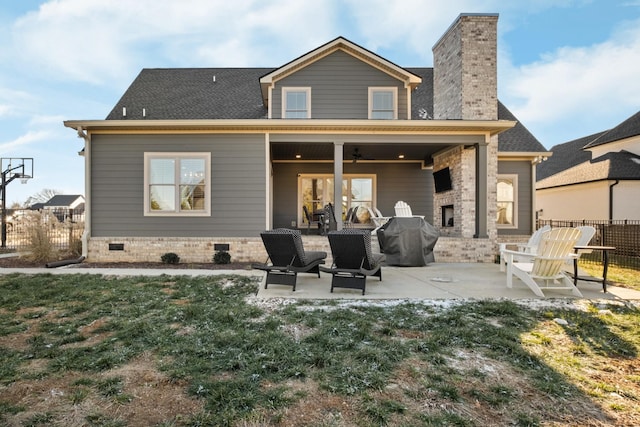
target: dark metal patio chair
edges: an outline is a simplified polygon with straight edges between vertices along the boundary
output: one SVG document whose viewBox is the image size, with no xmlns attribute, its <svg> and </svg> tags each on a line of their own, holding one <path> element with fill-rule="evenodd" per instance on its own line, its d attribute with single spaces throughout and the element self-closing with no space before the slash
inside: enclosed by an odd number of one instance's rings
<svg viewBox="0 0 640 427">
<path fill-rule="evenodd" d="M 303 245 L 301 235 L 299 230 L 283 229 L 266 230 L 260 234 L 269 257 L 266 263 L 256 263 L 252 264 L 252 268 L 268 272 L 265 283 L 265 290 L 269 284 L 279 284 L 293 286 L 293 292 L 296 288 L 297 273 L 312 273 L 316 274 L 320 277 L 319 265 L 324 264 L 328 253 L 321 251 L 305 251 Z"/>
<path fill-rule="evenodd" d="M 383 254 L 373 254 L 371 247 L 371 236 L 370 231 L 357 229 L 347 229 L 338 231 L 332 231 L 327 234 L 332 253 L 333 261 L 331 268 L 320 266 L 320 271 L 332 274 L 331 293 L 335 287 L 355 289 L 361 289 L 364 296 L 367 276 L 377 276 L 382 281 L 382 273 L 381 266 L 385 258 Z"/>
</svg>

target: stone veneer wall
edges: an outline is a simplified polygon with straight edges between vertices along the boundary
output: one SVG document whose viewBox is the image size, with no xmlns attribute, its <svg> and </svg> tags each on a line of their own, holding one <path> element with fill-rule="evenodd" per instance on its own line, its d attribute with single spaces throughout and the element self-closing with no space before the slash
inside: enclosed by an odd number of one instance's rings
<svg viewBox="0 0 640 427">
<path fill-rule="evenodd" d="M 433 47 L 434 59 L 434 119 L 490 120 L 497 120 L 497 26 L 498 16 L 490 14 L 486 15 L 461 14 L 445 34 Z"/>
<path fill-rule="evenodd" d="M 211 262 L 214 254 L 214 243 L 228 243 L 232 262 L 264 262 L 268 259 L 261 238 L 223 238 L 219 239 L 201 238 L 92 238 L 89 244 L 87 262 L 160 262 L 160 257 L 167 252 L 174 252 L 179 256 L 181 263 Z M 498 250 L 497 245 L 489 239 L 474 239 L 470 242 L 469 238 L 441 236 L 434 249 L 435 262 L 442 263 L 473 262 L 495 262 Z M 325 251 L 329 255 L 325 264 L 330 265 L 332 261 L 328 239 L 324 236 L 309 236 L 303 235 L 304 248 L 308 251 Z M 109 243 L 119 243 L 124 244 L 124 250 L 109 250 Z M 372 238 L 372 247 L 375 253 L 380 251 L 375 234 Z"/>
<path fill-rule="evenodd" d="M 434 119 L 483 120 L 497 120 L 497 28 L 498 14 L 461 14 L 439 41 L 433 46 L 434 62 Z M 475 149 L 459 147 L 434 155 L 434 172 L 448 166 L 452 174 L 453 191 L 434 195 L 434 218 L 441 235 L 452 238 L 437 242 L 436 253 L 442 252 L 445 258 L 468 261 L 493 262 L 497 249 L 497 228 L 495 222 L 497 207 L 497 196 L 496 192 L 498 137 L 492 137 L 488 147 L 487 184 L 487 229 L 488 239 L 474 239 L 476 219 L 476 176 Z M 454 205 L 454 227 L 443 227 L 440 220 L 442 206 Z"/>
<path fill-rule="evenodd" d="M 91 262 L 160 262 L 163 254 L 170 252 L 176 253 L 180 258 L 180 263 L 199 262 L 211 262 L 215 253 L 214 244 L 228 244 L 232 262 L 247 262 L 258 261 L 263 262 L 267 259 L 261 237 L 251 238 L 164 238 L 160 237 L 154 238 L 135 237 L 119 238 L 94 238 L 89 239 L 87 260 Z M 124 244 L 124 250 L 109 250 L 109 244 Z"/>
</svg>

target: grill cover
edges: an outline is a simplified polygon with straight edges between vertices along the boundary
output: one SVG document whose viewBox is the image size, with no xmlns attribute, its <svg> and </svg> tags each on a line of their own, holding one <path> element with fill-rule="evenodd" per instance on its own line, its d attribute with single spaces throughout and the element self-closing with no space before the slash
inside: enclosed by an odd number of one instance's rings
<svg viewBox="0 0 640 427">
<path fill-rule="evenodd" d="M 381 251 L 386 255 L 386 265 L 407 266 L 424 266 L 431 262 L 435 262 L 433 251 L 439 236 L 438 230 L 422 218 L 418 217 L 394 217 L 376 231 Z"/>
</svg>

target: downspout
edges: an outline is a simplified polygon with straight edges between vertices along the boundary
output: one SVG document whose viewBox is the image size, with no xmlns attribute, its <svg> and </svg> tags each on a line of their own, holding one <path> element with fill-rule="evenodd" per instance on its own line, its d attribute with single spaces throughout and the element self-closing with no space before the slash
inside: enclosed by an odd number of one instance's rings
<svg viewBox="0 0 640 427">
<path fill-rule="evenodd" d="M 86 259 L 88 252 L 88 242 L 90 237 L 91 223 L 91 184 L 90 180 L 91 172 L 91 164 L 90 160 L 91 148 L 90 143 L 91 137 L 80 125 L 77 129 L 78 138 L 84 138 L 84 150 L 78 153 L 80 155 L 84 157 L 85 163 L 85 225 L 81 240 L 82 240 L 82 257 Z"/>
<path fill-rule="evenodd" d="M 609 186 L 609 221 L 613 220 L 613 196 L 614 194 L 613 187 L 620 183 L 617 179 L 614 183 Z"/>
</svg>

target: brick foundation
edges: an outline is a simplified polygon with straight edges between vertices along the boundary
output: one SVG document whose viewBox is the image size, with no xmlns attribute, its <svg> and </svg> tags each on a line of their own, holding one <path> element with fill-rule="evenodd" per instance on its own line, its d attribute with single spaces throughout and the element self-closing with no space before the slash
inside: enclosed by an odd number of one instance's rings
<svg viewBox="0 0 640 427">
<path fill-rule="evenodd" d="M 163 254 L 170 252 L 176 253 L 180 258 L 180 263 L 199 262 L 212 262 L 215 251 L 214 244 L 228 244 L 232 262 L 265 262 L 268 258 L 260 237 L 255 238 L 222 238 L 218 239 L 208 238 L 90 238 L 87 261 L 94 262 L 160 262 Z M 435 261 L 441 263 L 456 263 L 460 262 L 471 263 L 495 263 L 498 248 L 492 239 L 471 239 L 459 237 L 440 237 L 434 251 Z M 305 251 L 324 251 L 329 254 L 327 264 L 331 263 L 331 252 L 327 238 L 323 236 L 303 236 Z M 379 248 L 377 238 L 372 235 L 372 244 L 375 252 Z M 122 245 L 123 250 L 109 250 L 109 245 Z"/>
</svg>

